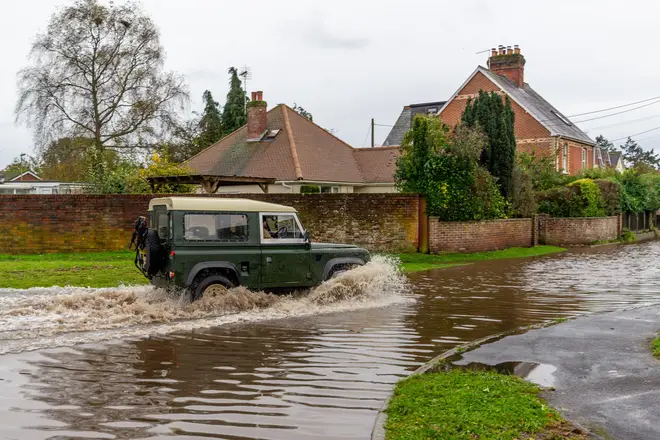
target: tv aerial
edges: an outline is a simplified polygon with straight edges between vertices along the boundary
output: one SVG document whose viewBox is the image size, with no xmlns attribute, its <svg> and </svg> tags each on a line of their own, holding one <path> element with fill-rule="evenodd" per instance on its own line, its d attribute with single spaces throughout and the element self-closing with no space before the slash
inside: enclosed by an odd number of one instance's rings
<svg viewBox="0 0 660 440">
<path fill-rule="evenodd" d="M 248 80 L 252 80 L 252 72 L 250 67 L 246 65 L 244 66 L 243 66 L 239 74 L 240 77 L 242 77 L 245 89 L 245 92 L 247 96 L 248 90 L 247 86 Z"/>
</svg>

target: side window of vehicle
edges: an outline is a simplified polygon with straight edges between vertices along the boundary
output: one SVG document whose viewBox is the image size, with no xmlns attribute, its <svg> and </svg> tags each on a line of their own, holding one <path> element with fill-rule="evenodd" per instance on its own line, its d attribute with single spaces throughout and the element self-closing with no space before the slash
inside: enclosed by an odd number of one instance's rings
<svg viewBox="0 0 660 440">
<path fill-rule="evenodd" d="M 184 239 L 190 241 L 202 241 L 233 242 L 248 241 L 249 234 L 248 229 L 248 217 L 244 214 L 222 213 L 195 213 L 195 214 L 184 214 Z"/>
<path fill-rule="evenodd" d="M 262 237 L 267 240 L 272 239 L 303 239 L 303 232 L 299 226 L 295 216 L 291 214 L 279 214 L 275 215 L 262 215 Z"/>
</svg>

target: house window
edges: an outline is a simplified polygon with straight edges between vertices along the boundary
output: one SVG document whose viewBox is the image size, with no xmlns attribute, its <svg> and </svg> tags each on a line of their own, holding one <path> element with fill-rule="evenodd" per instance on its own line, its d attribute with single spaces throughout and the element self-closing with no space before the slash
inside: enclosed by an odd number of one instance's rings
<svg viewBox="0 0 660 440">
<path fill-rule="evenodd" d="M 587 167 L 587 150 L 586 148 L 582 148 L 582 169 L 586 169 Z"/>
<path fill-rule="evenodd" d="M 562 167 L 564 172 L 568 172 L 568 144 L 564 143 L 563 147 L 562 156 Z"/>
<path fill-rule="evenodd" d="M 340 188 L 337 186 L 325 186 L 321 187 L 321 193 L 340 193 Z"/>
</svg>

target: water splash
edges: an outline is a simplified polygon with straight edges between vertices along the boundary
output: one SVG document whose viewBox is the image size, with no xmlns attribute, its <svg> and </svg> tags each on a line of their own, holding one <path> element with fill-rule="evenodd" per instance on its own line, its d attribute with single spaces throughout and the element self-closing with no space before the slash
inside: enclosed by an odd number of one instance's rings
<svg viewBox="0 0 660 440">
<path fill-rule="evenodd" d="M 326 282 L 308 291 L 280 296 L 263 292 L 253 292 L 243 287 L 234 288 L 223 294 L 206 296 L 191 304 L 185 295 L 172 293 L 150 287 L 127 287 L 100 289 L 78 288 L 38 288 L 25 291 L 12 290 L 0 295 L 0 354 L 9 352 L 85 342 L 94 342 L 122 337 L 139 337 L 245 321 L 257 321 L 382 306 L 409 300 L 407 280 L 399 271 L 395 260 L 385 257 L 376 256 L 373 261 Z"/>
</svg>

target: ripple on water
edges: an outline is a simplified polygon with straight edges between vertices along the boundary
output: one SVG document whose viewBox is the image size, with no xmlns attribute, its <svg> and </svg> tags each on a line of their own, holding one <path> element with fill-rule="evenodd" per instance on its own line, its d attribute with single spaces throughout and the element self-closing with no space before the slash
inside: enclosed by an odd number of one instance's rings
<svg viewBox="0 0 660 440">
<path fill-rule="evenodd" d="M 93 344 L 3 356 L 0 366 L 0 427 L 0 437 L 30 438 L 73 438 L 86 435 L 98 438 L 161 438 L 182 439 L 202 437 L 288 439 L 330 438 L 367 439 L 376 413 L 395 382 L 437 354 L 464 341 L 555 318 L 634 305 L 656 303 L 660 297 L 660 278 L 650 263 L 660 257 L 660 242 L 602 250 L 577 252 L 531 260 L 497 261 L 411 276 L 416 301 L 384 301 L 376 295 L 344 297 L 337 302 L 315 301 L 298 297 L 278 299 L 274 304 L 225 316 L 205 316 L 213 307 L 199 317 L 182 317 L 182 321 L 137 323 L 128 333 L 131 339 L 113 343 Z M 551 366 L 511 365 L 512 369 L 547 382 L 552 379 Z M 52 335 L 47 318 L 43 339 L 56 344 L 59 333 Z M 375 284 L 394 292 L 402 287 L 383 279 Z M 69 325 L 86 325 L 74 311 L 66 311 L 73 321 Z M 120 334 L 122 326 L 99 331 L 100 335 Z M 79 331 L 82 343 L 91 341 L 88 331 Z M 37 318 L 52 312 L 35 306 Z M 102 316 L 98 317 L 103 325 L 113 324 Z M 138 338 L 140 331 L 155 337 Z M 285 318 L 265 321 L 259 317 Z M 364 308 L 376 304 L 385 305 L 378 308 Z M 49 292 L 44 297 L 62 294 Z"/>
</svg>

